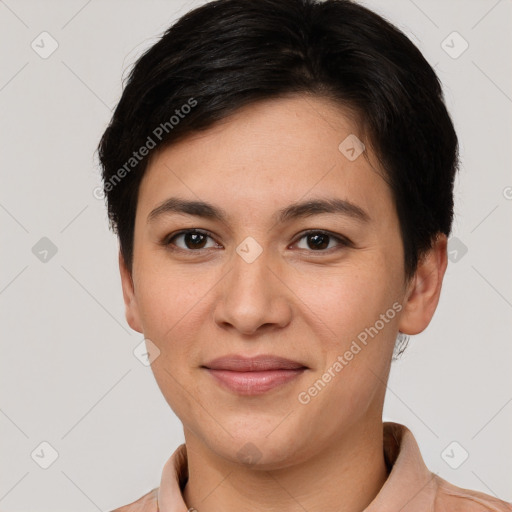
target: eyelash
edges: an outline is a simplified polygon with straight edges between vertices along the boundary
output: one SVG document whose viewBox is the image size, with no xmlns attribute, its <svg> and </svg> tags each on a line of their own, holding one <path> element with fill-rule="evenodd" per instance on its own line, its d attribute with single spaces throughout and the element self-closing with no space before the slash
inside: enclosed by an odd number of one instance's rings
<svg viewBox="0 0 512 512">
<path fill-rule="evenodd" d="M 313 250 L 301 249 L 311 253 L 331 253 L 331 251 L 346 247 L 353 247 L 353 243 L 348 238 L 338 235 L 336 235 L 328 231 L 316 229 L 308 230 L 300 234 L 294 243 L 294 244 L 298 242 L 309 235 L 315 234 L 324 235 L 329 237 L 337 242 L 339 246 L 324 250 L 320 249 L 317 251 Z M 213 236 L 210 232 L 197 229 L 187 229 L 172 234 L 164 238 L 161 243 L 166 247 L 173 251 L 178 251 L 192 253 L 198 253 L 211 248 L 191 249 L 183 249 L 174 245 L 171 241 L 179 236 L 189 234 L 195 234 L 193 233 L 204 235 L 214 240 Z"/>
</svg>

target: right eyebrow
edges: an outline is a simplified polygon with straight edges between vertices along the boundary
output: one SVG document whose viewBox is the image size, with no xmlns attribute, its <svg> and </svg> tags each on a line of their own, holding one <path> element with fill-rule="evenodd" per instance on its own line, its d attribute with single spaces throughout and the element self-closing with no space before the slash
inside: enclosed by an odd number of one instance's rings
<svg viewBox="0 0 512 512">
<path fill-rule="evenodd" d="M 227 213 L 222 209 L 203 201 L 194 201 L 181 199 L 176 197 L 173 197 L 168 199 L 150 212 L 147 219 L 148 223 L 165 214 L 172 213 L 179 213 L 201 217 L 226 223 L 228 218 Z"/>
</svg>

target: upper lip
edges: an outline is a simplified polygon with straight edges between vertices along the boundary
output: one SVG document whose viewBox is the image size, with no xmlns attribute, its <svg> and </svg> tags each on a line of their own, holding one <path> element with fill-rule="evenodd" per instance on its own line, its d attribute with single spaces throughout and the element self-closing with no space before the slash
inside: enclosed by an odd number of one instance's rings
<svg viewBox="0 0 512 512">
<path fill-rule="evenodd" d="M 234 354 L 224 356 L 214 359 L 202 366 L 204 367 L 216 370 L 227 370 L 243 372 L 258 371 L 286 369 L 290 370 L 294 369 L 307 368 L 306 366 L 299 362 L 294 361 L 281 357 L 270 355 L 261 355 L 253 357 L 249 357 Z"/>
</svg>

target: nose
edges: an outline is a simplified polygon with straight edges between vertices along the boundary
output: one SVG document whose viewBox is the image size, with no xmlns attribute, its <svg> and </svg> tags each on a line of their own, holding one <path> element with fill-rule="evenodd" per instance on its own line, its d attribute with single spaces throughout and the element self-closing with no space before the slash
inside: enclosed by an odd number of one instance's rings
<svg viewBox="0 0 512 512">
<path fill-rule="evenodd" d="M 290 300 L 291 291 L 285 284 L 277 269 L 271 268 L 271 263 L 265 250 L 253 261 L 249 263 L 237 254 L 234 255 L 231 270 L 226 274 L 219 287 L 214 314 L 215 323 L 222 328 L 235 330 L 244 335 L 253 335 L 259 331 L 268 331 L 285 327 L 291 320 L 292 310 Z"/>
</svg>

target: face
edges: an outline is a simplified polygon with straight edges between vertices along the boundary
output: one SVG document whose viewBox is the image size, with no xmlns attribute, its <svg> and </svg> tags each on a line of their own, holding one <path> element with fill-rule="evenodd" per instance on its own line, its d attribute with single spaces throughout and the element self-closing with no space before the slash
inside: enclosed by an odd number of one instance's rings
<svg viewBox="0 0 512 512">
<path fill-rule="evenodd" d="M 226 459 L 237 461 L 248 448 L 256 451 L 261 465 L 276 468 L 304 459 L 364 426 L 376 422 L 380 425 L 385 386 L 398 329 L 414 334 L 426 327 L 437 303 L 438 285 L 434 286 L 428 302 L 421 294 L 430 288 L 424 283 L 415 289 L 416 279 L 405 283 L 403 246 L 392 194 L 365 139 L 346 112 L 326 99 L 296 96 L 252 104 L 209 130 L 191 136 L 154 154 L 140 187 L 134 234 L 134 257 L 131 277 L 120 259 L 128 323 L 160 350 L 151 367 L 164 397 L 183 424 L 187 441 L 196 439 Z M 270 355 L 298 362 L 306 369 L 286 373 L 290 378 L 267 390 L 242 384 L 238 392 L 224 385 L 206 366 L 215 358 L 232 354 L 248 357 Z M 189 201 L 208 203 L 211 208 L 182 208 Z M 360 156 L 354 134 L 365 143 L 366 148 Z M 339 206 L 332 210 L 315 201 L 324 201 Z M 309 202 L 309 207 L 289 208 Z"/>
</svg>

